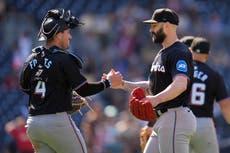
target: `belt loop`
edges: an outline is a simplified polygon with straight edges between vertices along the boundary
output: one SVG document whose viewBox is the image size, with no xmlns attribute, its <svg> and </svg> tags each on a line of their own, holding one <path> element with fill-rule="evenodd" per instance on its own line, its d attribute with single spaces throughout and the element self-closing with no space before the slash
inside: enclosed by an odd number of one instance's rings
<svg viewBox="0 0 230 153">
<path fill-rule="evenodd" d="M 162 114 L 161 110 L 155 110 L 155 111 L 157 115 L 157 117 L 160 117 Z"/>
<path fill-rule="evenodd" d="M 164 113 L 168 111 L 168 109 L 166 108 L 162 108 L 164 109 L 156 110 L 155 111 L 156 113 L 159 118 L 163 113 Z"/>
</svg>

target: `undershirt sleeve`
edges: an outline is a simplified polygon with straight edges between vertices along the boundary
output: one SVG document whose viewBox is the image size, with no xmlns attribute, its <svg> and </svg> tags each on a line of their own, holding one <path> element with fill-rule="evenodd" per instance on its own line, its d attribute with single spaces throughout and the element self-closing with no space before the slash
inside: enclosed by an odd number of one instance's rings
<svg viewBox="0 0 230 153">
<path fill-rule="evenodd" d="M 87 82 L 84 84 L 79 88 L 75 90 L 80 96 L 84 97 L 96 94 L 102 91 L 110 86 L 110 82 L 108 80 L 104 80 L 104 81 L 89 83 Z"/>
</svg>

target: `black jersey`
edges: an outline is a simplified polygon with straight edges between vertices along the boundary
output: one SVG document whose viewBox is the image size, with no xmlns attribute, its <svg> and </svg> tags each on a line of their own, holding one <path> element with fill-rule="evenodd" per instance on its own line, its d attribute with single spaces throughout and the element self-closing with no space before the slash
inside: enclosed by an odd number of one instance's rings
<svg viewBox="0 0 230 153">
<path fill-rule="evenodd" d="M 221 75 L 212 69 L 207 65 L 206 64 L 201 62 L 195 61 L 194 68 L 194 81 L 192 86 L 190 106 L 192 110 L 197 117 L 213 117 L 213 107 L 215 100 L 218 101 L 222 100 L 228 97 L 228 95 L 226 87 L 224 83 L 224 81 Z"/>
<path fill-rule="evenodd" d="M 56 47 L 52 47 L 48 50 L 43 47 L 38 47 L 34 49 L 33 48 L 33 52 L 29 57 L 24 65 L 20 78 L 20 85 L 23 91 L 29 94 L 29 115 L 50 114 L 61 112 L 68 111 L 72 109 L 71 102 L 72 90 L 78 88 L 82 85 L 87 82 L 86 78 L 81 74 L 80 70 L 82 65 L 80 59 L 71 54 Z"/>
<path fill-rule="evenodd" d="M 182 106 L 187 106 L 189 102 L 189 95 L 191 87 L 191 82 L 193 75 L 193 66 L 192 55 L 187 46 L 180 42 L 175 42 L 175 43 L 167 48 L 160 50 L 156 57 L 155 58 L 152 64 L 151 71 L 149 78 L 150 82 L 150 88 L 153 95 L 155 95 L 167 88 L 173 81 L 173 78 L 177 75 L 185 75 L 190 80 L 188 86 L 188 88 L 181 94 L 175 98 L 169 101 L 157 105 L 156 109 L 161 109 L 177 107 Z"/>
</svg>

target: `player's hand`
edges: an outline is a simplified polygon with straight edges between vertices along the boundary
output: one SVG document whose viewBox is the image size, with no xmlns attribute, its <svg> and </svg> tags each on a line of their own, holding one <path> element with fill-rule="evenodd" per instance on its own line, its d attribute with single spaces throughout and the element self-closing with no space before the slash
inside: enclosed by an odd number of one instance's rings
<svg viewBox="0 0 230 153">
<path fill-rule="evenodd" d="M 115 69 L 111 69 L 111 71 L 107 74 L 103 74 L 102 79 L 106 77 L 106 79 L 110 80 L 111 85 L 110 87 L 114 89 L 115 89 L 119 88 L 122 84 L 123 82 L 123 78 L 120 72 L 118 71 L 113 70 Z"/>
</svg>

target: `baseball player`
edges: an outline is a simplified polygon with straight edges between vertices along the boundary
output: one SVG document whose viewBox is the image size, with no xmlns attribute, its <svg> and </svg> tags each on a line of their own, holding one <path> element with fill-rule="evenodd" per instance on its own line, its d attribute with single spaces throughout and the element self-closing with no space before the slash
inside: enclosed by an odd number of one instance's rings
<svg viewBox="0 0 230 153">
<path fill-rule="evenodd" d="M 193 55 L 194 61 L 194 78 L 191 93 L 190 107 L 194 113 L 197 119 L 197 128 L 196 133 L 192 136 L 190 144 L 190 153 L 219 153 L 219 148 L 217 139 L 216 130 L 213 121 L 213 106 L 215 101 L 219 104 L 223 114 L 226 121 L 230 124 L 230 98 L 227 92 L 222 76 L 220 75 L 206 64 L 205 64 L 208 58 L 210 49 L 210 44 L 205 38 L 190 36 L 184 36 L 179 40 L 183 43 L 187 45 L 190 49 Z M 149 122 L 146 126 L 141 129 L 140 137 L 141 143 L 145 146 L 149 135 L 149 130 L 152 130 L 153 122 Z M 158 153 L 153 142 L 152 147 L 156 151 L 153 153 Z M 212 83 L 214 82 L 218 82 L 218 84 Z"/>
<path fill-rule="evenodd" d="M 209 56 L 210 48 L 210 43 L 205 38 L 199 37 L 195 37 L 192 42 L 190 48 L 193 56 L 194 62 L 194 81 L 192 86 L 191 95 L 190 107 L 196 117 L 197 121 L 197 131 L 191 139 L 191 153 L 219 153 L 219 148 L 217 138 L 216 131 L 213 120 L 213 110 L 214 102 L 218 103 L 220 107 L 224 117 L 226 121 L 230 124 L 230 98 L 228 93 L 223 79 L 221 75 L 215 71 L 206 64 L 205 64 Z M 182 43 L 186 41 L 186 36 L 182 39 Z"/>
<path fill-rule="evenodd" d="M 122 85 L 118 87 L 131 92 L 135 87 L 141 87 L 141 88 L 151 92 L 152 96 L 147 96 L 141 100 L 135 99 L 130 104 L 138 105 L 140 103 L 139 107 L 130 108 L 138 112 L 141 118 L 145 118 L 149 114 L 144 111 L 153 111 L 152 106 L 159 117 L 158 116 L 153 128 L 155 132 L 151 133 L 157 137 L 150 137 L 149 142 L 155 141 L 158 142 L 156 147 L 159 148 L 160 153 L 189 153 L 189 144 L 191 136 L 193 135 L 196 129 L 196 120 L 194 115 L 191 110 L 187 107 L 189 102 L 189 96 L 193 75 L 193 69 L 192 56 L 186 45 L 178 41 L 177 33 L 176 32 L 179 21 L 178 15 L 172 10 L 167 8 L 162 8 L 154 11 L 152 18 L 143 22 L 150 25 L 150 32 L 152 35 L 152 40 L 156 43 L 162 44 L 163 48 L 158 53 L 153 61 L 148 81 L 134 82 L 124 80 Z M 152 153 L 156 150 L 152 149 L 151 143 L 147 143 L 143 153 Z"/>
<path fill-rule="evenodd" d="M 83 24 L 74 16 L 70 14 L 72 13 L 63 9 L 53 9 L 48 11 L 42 22 L 40 31 L 38 36 L 40 41 L 46 40 L 45 46 L 40 46 L 33 49 L 31 54 L 25 62 L 20 78 L 20 85 L 22 90 L 29 95 L 29 116 L 27 120 L 27 131 L 36 153 L 87 153 L 86 145 L 80 132 L 71 118 L 71 117 L 67 112 L 71 111 L 72 107 L 71 101 L 72 97 L 72 92 L 76 91 L 79 95 L 84 97 L 98 93 L 109 87 L 113 87 L 116 86 L 115 82 L 120 83 L 122 80 L 121 74 L 118 72 L 107 74 L 107 78 L 98 82 L 89 83 L 81 72 L 82 66 L 82 61 L 79 57 L 72 54 L 67 51 L 70 47 L 69 43 L 72 37 L 70 33 L 70 30 Z"/>
</svg>

